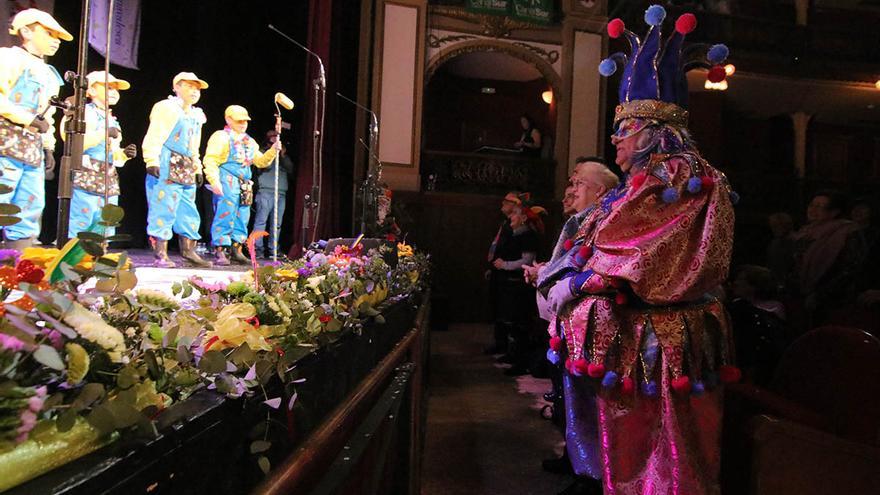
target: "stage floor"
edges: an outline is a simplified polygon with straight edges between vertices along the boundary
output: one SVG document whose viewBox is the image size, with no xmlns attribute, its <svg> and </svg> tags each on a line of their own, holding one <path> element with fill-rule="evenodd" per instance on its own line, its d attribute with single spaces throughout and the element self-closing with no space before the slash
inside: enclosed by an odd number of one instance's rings
<svg viewBox="0 0 880 495">
<path fill-rule="evenodd" d="M 223 267 L 201 268 L 191 267 L 176 253 L 169 253 L 169 257 L 178 265 L 174 268 L 157 268 L 152 266 L 154 259 L 151 250 L 125 250 L 135 269 L 135 274 L 138 280 L 137 288 L 143 288 L 159 290 L 171 295 L 171 288 L 174 283 L 182 281 L 194 276 L 198 276 L 209 283 L 234 281 L 238 279 L 243 272 L 251 269 L 251 265 L 241 265 L 235 264 Z M 95 281 L 91 280 L 84 285 L 81 289 L 88 289 L 94 287 Z M 201 255 L 205 260 L 214 261 L 213 255 Z M 257 260 L 261 265 L 268 264 L 271 260 Z"/>
</svg>

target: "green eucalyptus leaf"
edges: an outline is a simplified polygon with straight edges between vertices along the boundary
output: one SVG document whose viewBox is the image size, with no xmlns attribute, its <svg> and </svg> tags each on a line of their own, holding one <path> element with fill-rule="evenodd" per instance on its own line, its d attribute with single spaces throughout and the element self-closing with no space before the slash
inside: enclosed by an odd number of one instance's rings
<svg viewBox="0 0 880 495">
<path fill-rule="evenodd" d="M 84 386 L 77 397 L 71 404 L 71 409 L 75 412 L 85 409 L 104 397 L 105 393 L 104 384 L 94 383 L 89 383 Z"/>
<path fill-rule="evenodd" d="M 16 215 L 21 212 L 21 208 L 17 205 L 6 203 L 0 203 L 0 214 L 5 215 Z"/>
<path fill-rule="evenodd" d="M 45 345 L 41 345 L 34 351 L 33 355 L 34 359 L 45 366 L 59 371 L 65 369 L 65 365 L 57 350 L 50 346 Z"/>
<path fill-rule="evenodd" d="M 104 241 L 104 237 L 97 233 L 89 231 L 82 231 L 77 234 L 77 237 L 81 240 L 88 240 L 100 243 Z"/>
<path fill-rule="evenodd" d="M 258 464 L 260 468 L 263 472 L 264 474 L 268 474 L 271 468 L 271 466 L 270 462 L 268 458 L 264 456 L 260 456 L 258 459 Z"/>
<path fill-rule="evenodd" d="M 111 204 L 107 204 L 102 208 L 101 217 L 103 221 L 109 223 L 114 224 L 118 224 L 123 219 L 124 215 L 124 209 L 116 205 Z"/>
<path fill-rule="evenodd" d="M 265 452 L 271 448 L 271 442 L 266 441 L 262 440 L 258 440 L 250 443 L 250 453 L 255 454 Z"/>
<path fill-rule="evenodd" d="M 58 416 L 55 422 L 56 428 L 59 432 L 64 432 L 68 431 L 73 428 L 76 422 L 78 416 L 76 411 L 72 409 L 68 409 L 62 413 Z"/>
<path fill-rule="evenodd" d="M 4 227 L 14 225 L 20 222 L 21 220 L 19 217 L 13 216 L 0 215 L 0 226 Z"/>
<path fill-rule="evenodd" d="M 89 424 L 103 434 L 107 434 L 111 433 L 116 429 L 114 416 L 107 406 L 107 404 L 102 404 L 91 411 L 86 418 Z"/>
<path fill-rule="evenodd" d="M 105 251 L 101 244 L 97 242 L 90 240 L 85 239 L 81 239 L 79 244 L 88 254 L 96 258 L 104 255 Z"/>
<path fill-rule="evenodd" d="M 222 352 L 218 351 L 208 351 L 203 355 L 199 364 L 199 369 L 205 373 L 214 374 L 224 372 L 226 369 L 226 359 Z"/>
<path fill-rule="evenodd" d="M 117 384 L 120 389 L 127 389 L 133 387 L 135 384 L 140 382 L 140 375 L 136 369 L 130 365 L 121 368 L 117 377 Z"/>
</svg>

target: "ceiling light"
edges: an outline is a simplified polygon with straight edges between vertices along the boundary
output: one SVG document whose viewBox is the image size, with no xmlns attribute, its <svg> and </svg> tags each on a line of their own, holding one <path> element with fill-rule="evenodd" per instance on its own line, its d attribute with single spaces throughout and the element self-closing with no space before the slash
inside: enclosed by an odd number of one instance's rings
<svg viewBox="0 0 880 495">
<path fill-rule="evenodd" d="M 880 89 L 880 79 L 878 79 L 875 83 L 875 87 L 878 89 Z"/>
<path fill-rule="evenodd" d="M 496 93 L 496 89 L 493 87 L 483 87 L 482 86 L 481 91 L 483 94 L 494 94 Z"/>
<path fill-rule="evenodd" d="M 544 102 L 548 105 L 552 103 L 553 98 L 553 94 L 552 90 L 547 90 L 542 93 L 542 98 Z"/>
<path fill-rule="evenodd" d="M 728 77 L 733 75 L 736 71 L 736 67 L 732 64 L 728 64 L 724 66 L 725 72 Z"/>
</svg>

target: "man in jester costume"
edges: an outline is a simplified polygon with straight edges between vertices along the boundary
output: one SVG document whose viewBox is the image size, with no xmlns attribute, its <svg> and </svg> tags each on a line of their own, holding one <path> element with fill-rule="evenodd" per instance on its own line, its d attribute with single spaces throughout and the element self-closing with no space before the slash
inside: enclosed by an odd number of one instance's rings
<svg viewBox="0 0 880 495">
<path fill-rule="evenodd" d="M 116 169 L 123 166 L 127 160 L 136 156 L 137 149 L 135 144 L 130 144 L 124 148 L 121 147 L 122 137 L 121 129 L 117 120 L 110 112 L 109 124 L 106 120 L 105 110 L 119 102 L 119 91 L 130 89 L 130 84 L 101 70 L 87 74 L 87 95 L 90 99 L 85 108 L 86 131 L 84 138 L 84 152 L 82 162 L 73 168 L 73 190 L 70 207 L 69 236 L 76 237 L 79 232 L 94 229 L 105 235 L 112 235 L 114 228 L 100 226 L 101 210 L 105 204 L 105 198 L 111 204 L 117 205 L 120 192 L 118 175 Z M 105 125 L 109 127 L 110 147 L 109 161 L 106 156 Z"/>
<path fill-rule="evenodd" d="M 174 232 L 178 234 L 182 257 L 193 265 L 199 267 L 210 267 L 211 263 L 202 259 L 196 252 L 196 243 L 199 238 L 200 216 L 195 201 L 197 189 L 204 181 L 199 153 L 202 126 L 207 119 L 201 109 L 194 106 L 200 98 L 201 91 L 209 85 L 191 72 L 181 72 L 173 78 L 173 87 L 175 95 L 154 105 L 150 115 L 150 125 L 143 141 L 142 148 L 146 170 L 146 189 L 148 204 L 148 222 L 147 231 L 156 260 L 154 264 L 158 267 L 174 267 L 175 263 L 168 258 L 167 245 Z"/>
<path fill-rule="evenodd" d="M 600 72 L 607 77 L 623 67 L 612 142 L 617 148 L 616 162 L 626 175 L 621 185 L 607 192 L 582 223 L 569 247 L 570 271 L 550 286 L 547 299 L 551 312 L 549 360 L 563 365 L 567 450 L 581 485 L 568 493 L 601 493 L 619 495 L 675 494 L 680 495 L 720 494 L 719 482 L 722 405 L 721 384 L 737 380 L 740 371 L 732 365 L 731 331 L 723 304 L 709 294 L 726 279 L 732 250 L 735 196 L 723 174 L 707 163 L 697 150 L 688 130 L 686 69 L 702 66 L 710 69 L 710 79 L 722 77 L 727 48 L 722 45 L 698 46 L 682 51 L 683 37 L 694 29 L 697 19 L 690 13 L 677 18 L 674 33 L 663 46 L 660 33 L 666 10 L 655 4 L 645 12 L 650 31 L 641 40 L 616 18 L 607 27 L 612 39 L 624 35 L 634 51 L 630 57 L 618 52 L 600 63 Z"/>
<path fill-rule="evenodd" d="M 246 109 L 238 105 L 229 105 L 225 111 L 226 125 L 224 129 L 213 133 L 208 142 L 204 159 L 205 175 L 214 195 L 213 203 L 215 211 L 211 231 L 212 242 L 216 255 L 216 265 L 229 265 L 230 261 L 226 255 L 227 250 L 231 250 L 232 261 L 246 265 L 249 261 L 242 251 L 242 243 L 247 239 L 247 228 L 254 197 L 251 176 L 251 164 L 261 169 L 270 166 L 275 159 L 281 144 L 279 139 L 265 153 L 261 153 L 258 145 L 246 132 L 250 118 Z"/>
<path fill-rule="evenodd" d="M 45 62 L 45 58 L 56 54 L 61 40 L 70 41 L 74 38 L 48 13 L 35 9 L 27 9 L 16 14 L 11 23 L 9 33 L 19 38 L 20 46 L 0 48 L 0 173 L 0 183 L 12 190 L 0 194 L 0 203 L 10 203 L 20 208 L 18 223 L 3 227 L 3 240 L 7 246 L 20 249 L 30 246 L 40 231 L 40 219 L 45 203 L 45 174 L 53 172 L 55 164 L 53 153 L 55 146 L 53 109 L 50 105 L 50 98 L 57 96 L 63 81 L 56 70 Z"/>
</svg>

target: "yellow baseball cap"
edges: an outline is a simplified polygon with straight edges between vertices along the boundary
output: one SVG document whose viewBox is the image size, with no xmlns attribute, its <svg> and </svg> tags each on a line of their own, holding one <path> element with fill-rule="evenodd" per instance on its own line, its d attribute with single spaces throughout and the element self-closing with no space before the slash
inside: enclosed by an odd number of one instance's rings
<svg viewBox="0 0 880 495">
<path fill-rule="evenodd" d="M 193 72 L 180 72 L 174 77 L 173 81 L 173 85 L 177 85 L 181 81 L 191 81 L 197 83 L 201 89 L 207 89 L 209 86 L 207 82 L 198 78 Z"/>
<path fill-rule="evenodd" d="M 237 105 L 229 105 L 225 110 L 225 117 L 230 118 L 237 121 L 244 120 L 251 120 L 247 111 L 244 107 Z"/>
<path fill-rule="evenodd" d="M 105 80 L 108 82 L 110 87 L 120 90 L 126 90 L 130 88 L 130 82 L 117 78 L 111 74 L 107 74 L 105 79 L 105 71 L 93 71 L 86 76 L 87 84 L 89 87 L 95 84 L 104 84 Z"/>
<path fill-rule="evenodd" d="M 21 28 L 36 23 L 38 23 L 48 30 L 53 32 L 57 38 L 66 41 L 73 41 L 73 36 L 67 31 L 49 14 L 43 11 L 32 8 L 21 11 L 14 16 L 9 29 L 9 34 L 17 35 Z"/>
</svg>

